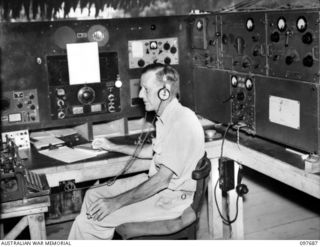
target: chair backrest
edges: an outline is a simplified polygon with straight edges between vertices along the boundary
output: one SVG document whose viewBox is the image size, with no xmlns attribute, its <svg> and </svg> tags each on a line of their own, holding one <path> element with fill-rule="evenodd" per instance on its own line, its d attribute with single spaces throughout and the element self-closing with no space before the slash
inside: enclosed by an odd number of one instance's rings
<svg viewBox="0 0 320 247">
<path fill-rule="evenodd" d="M 196 180 L 197 181 L 196 190 L 194 197 L 193 202 L 191 206 L 196 213 L 198 218 L 200 213 L 201 207 L 203 203 L 205 197 L 208 184 L 209 176 L 211 169 L 211 163 L 209 159 L 207 157 L 207 153 L 205 152 L 204 156 L 199 160 L 194 171 L 192 173 L 192 179 Z"/>
</svg>

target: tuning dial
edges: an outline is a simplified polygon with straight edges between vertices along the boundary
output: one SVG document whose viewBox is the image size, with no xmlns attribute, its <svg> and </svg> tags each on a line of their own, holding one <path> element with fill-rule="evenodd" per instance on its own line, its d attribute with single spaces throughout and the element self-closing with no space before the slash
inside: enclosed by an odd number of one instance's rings
<svg viewBox="0 0 320 247">
<path fill-rule="evenodd" d="M 303 58 L 303 65 L 307 67 L 312 67 L 313 65 L 313 57 L 311 55 L 307 55 L 307 56 Z"/>
<path fill-rule="evenodd" d="M 80 103 L 85 104 L 91 104 L 95 99 L 95 91 L 90 87 L 82 87 L 78 92 L 78 99 Z"/>
<path fill-rule="evenodd" d="M 141 60 L 138 60 L 138 65 L 139 67 L 143 67 L 145 65 L 145 61 L 143 59 L 139 59 Z"/>
</svg>

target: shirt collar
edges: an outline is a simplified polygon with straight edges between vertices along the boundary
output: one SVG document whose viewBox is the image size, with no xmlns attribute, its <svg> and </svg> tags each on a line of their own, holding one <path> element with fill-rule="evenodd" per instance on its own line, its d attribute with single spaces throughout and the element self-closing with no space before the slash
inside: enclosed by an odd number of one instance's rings
<svg viewBox="0 0 320 247">
<path fill-rule="evenodd" d="M 157 116 L 157 119 L 161 121 L 162 123 L 163 124 L 167 122 L 169 120 L 170 116 L 175 113 L 175 109 L 177 109 L 177 108 L 180 104 L 177 99 L 178 98 L 173 98 L 166 107 L 163 112 L 161 116 Z"/>
</svg>

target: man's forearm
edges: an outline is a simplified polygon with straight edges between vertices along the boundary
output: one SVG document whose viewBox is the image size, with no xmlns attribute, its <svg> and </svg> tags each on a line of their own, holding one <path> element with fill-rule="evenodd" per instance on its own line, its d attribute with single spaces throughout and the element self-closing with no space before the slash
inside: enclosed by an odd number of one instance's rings
<svg viewBox="0 0 320 247">
<path fill-rule="evenodd" d="M 156 174 L 156 175 L 152 177 L 143 183 L 134 188 L 115 197 L 116 201 L 121 205 L 121 207 L 144 200 L 150 197 L 168 187 L 169 182 L 169 178 L 164 178 Z"/>
<path fill-rule="evenodd" d="M 134 155 L 140 158 L 152 158 L 152 153 L 153 153 L 151 145 L 145 144 L 141 150 L 141 147 L 140 147 L 125 145 L 118 145 L 111 151 L 114 151 L 130 155 Z"/>
</svg>

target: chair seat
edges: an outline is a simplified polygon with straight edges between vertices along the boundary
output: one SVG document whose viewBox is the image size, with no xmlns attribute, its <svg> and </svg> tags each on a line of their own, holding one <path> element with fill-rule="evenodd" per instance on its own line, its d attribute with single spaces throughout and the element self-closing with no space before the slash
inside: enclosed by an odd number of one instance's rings
<svg viewBox="0 0 320 247">
<path fill-rule="evenodd" d="M 157 221 L 151 222 L 137 222 L 127 223 L 120 225 L 116 228 L 116 232 L 121 235 L 122 239 L 128 239 L 141 236 L 150 235 L 150 236 L 155 235 L 166 235 L 175 233 L 185 228 L 195 222 L 197 217 L 195 212 L 190 206 L 185 209 L 182 215 L 174 219 Z"/>
</svg>

